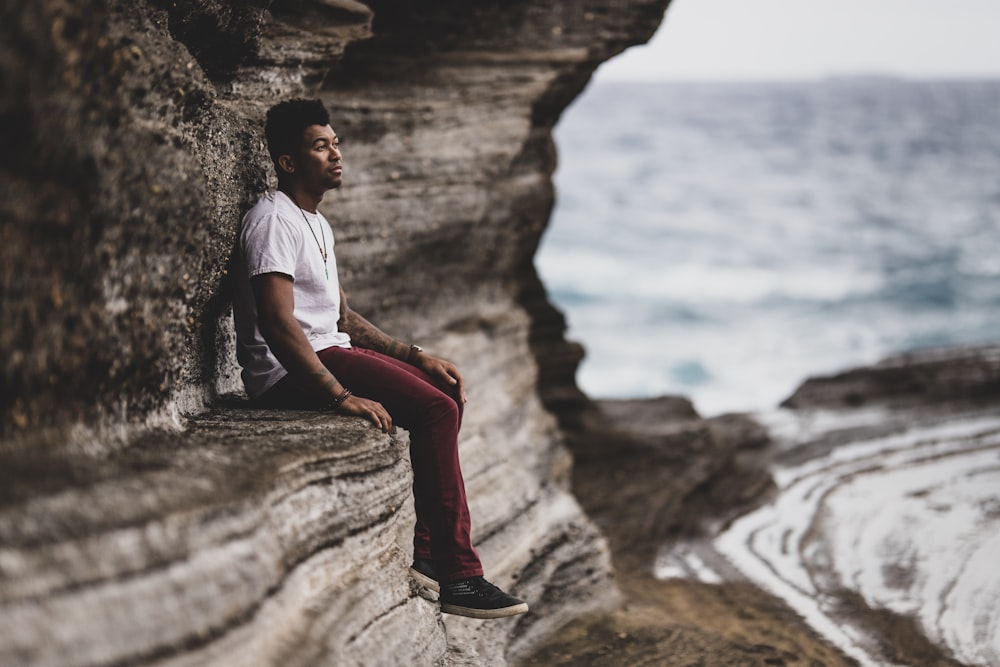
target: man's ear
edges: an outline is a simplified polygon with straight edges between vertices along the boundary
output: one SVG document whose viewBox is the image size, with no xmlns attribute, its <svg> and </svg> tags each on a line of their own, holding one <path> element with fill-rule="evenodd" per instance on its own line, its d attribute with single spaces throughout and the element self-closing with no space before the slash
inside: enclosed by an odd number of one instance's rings
<svg viewBox="0 0 1000 667">
<path fill-rule="evenodd" d="M 286 154 L 279 156 L 277 161 L 282 170 L 289 174 L 293 173 L 295 169 L 294 161 L 291 155 Z"/>
</svg>

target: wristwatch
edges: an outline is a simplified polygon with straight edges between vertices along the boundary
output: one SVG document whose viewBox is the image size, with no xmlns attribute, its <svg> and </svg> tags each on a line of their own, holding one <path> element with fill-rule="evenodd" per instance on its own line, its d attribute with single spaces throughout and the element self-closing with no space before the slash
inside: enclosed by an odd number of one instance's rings
<svg viewBox="0 0 1000 667">
<path fill-rule="evenodd" d="M 422 347 L 414 344 L 411 344 L 409 353 L 407 358 L 407 362 L 411 362 L 415 355 L 420 353 L 424 351 Z"/>
</svg>

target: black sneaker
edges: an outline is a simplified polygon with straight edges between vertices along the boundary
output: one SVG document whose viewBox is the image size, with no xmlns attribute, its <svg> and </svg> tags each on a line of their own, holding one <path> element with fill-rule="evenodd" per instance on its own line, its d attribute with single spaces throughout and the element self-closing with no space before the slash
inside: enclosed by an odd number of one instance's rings
<svg viewBox="0 0 1000 667">
<path fill-rule="evenodd" d="M 446 584 L 440 591 L 441 612 L 481 619 L 499 618 L 528 612 L 528 605 L 523 601 L 509 595 L 480 576 Z"/>
<path fill-rule="evenodd" d="M 415 559 L 409 570 L 410 575 L 418 584 L 435 592 L 440 592 L 440 587 L 437 575 L 434 569 L 433 563 L 428 559 Z"/>
</svg>

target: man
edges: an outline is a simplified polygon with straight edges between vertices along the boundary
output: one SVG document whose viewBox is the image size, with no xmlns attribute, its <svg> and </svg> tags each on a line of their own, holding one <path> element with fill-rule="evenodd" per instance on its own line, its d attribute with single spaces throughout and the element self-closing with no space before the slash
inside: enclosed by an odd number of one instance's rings
<svg viewBox="0 0 1000 667">
<path fill-rule="evenodd" d="M 276 105 L 268 111 L 265 134 L 278 179 L 278 190 L 265 195 L 244 217 L 238 239 L 234 303 L 238 355 L 248 395 L 262 406 L 327 409 L 364 418 L 388 434 L 397 423 L 409 431 L 417 521 L 414 536 L 414 561 L 410 573 L 419 583 L 439 592 L 442 612 L 478 618 L 497 618 L 527 612 L 527 605 L 484 580 L 481 562 L 471 543 L 471 525 L 458 454 L 458 433 L 466 400 L 463 377 L 453 364 L 391 338 L 350 308 L 338 278 L 332 229 L 317 209 L 325 193 L 342 185 L 343 157 L 327 111 L 319 100 L 292 100 Z"/>
</svg>

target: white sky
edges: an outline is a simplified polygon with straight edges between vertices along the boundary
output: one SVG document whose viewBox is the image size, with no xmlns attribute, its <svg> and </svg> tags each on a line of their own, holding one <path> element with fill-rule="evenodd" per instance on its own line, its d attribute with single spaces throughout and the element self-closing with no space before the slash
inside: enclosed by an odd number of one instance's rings
<svg viewBox="0 0 1000 667">
<path fill-rule="evenodd" d="M 1000 0 L 673 0 L 660 29 L 648 45 L 633 48 L 598 69 L 598 80 L 733 80 L 814 78 L 832 75 L 895 75 L 911 77 L 1000 77 Z"/>
</svg>

